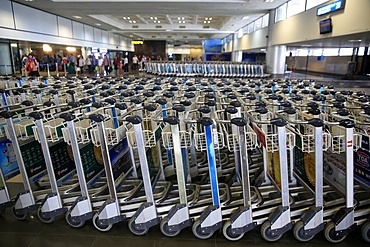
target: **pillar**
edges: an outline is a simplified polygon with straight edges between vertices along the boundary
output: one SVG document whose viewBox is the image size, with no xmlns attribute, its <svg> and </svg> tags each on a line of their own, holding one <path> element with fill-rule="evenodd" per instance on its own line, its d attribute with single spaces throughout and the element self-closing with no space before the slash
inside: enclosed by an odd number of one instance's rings
<svg viewBox="0 0 370 247">
<path fill-rule="evenodd" d="M 276 46 L 272 45 L 272 32 L 274 25 L 275 14 L 275 10 L 271 10 L 269 16 L 269 20 L 268 33 L 267 42 L 266 63 L 266 67 L 267 73 L 274 75 L 284 75 L 286 67 L 286 51 L 287 49 L 285 45 L 278 45 Z"/>
</svg>

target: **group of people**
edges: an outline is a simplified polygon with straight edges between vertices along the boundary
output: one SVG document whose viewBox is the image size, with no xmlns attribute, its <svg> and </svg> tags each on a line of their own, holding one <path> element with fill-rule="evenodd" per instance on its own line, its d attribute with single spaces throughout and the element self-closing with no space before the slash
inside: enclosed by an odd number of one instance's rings
<svg viewBox="0 0 370 247">
<path fill-rule="evenodd" d="M 127 56 L 116 56 L 112 59 L 110 59 L 108 54 L 103 54 L 105 55 L 96 57 L 93 55 L 89 55 L 85 58 L 81 55 L 70 54 L 69 56 L 66 54 L 55 54 L 51 56 L 46 54 L 43 55 L 39 61 L 31 52 L 28 56 L 25 55 L 22 60 L 23 66 L 23 70 L 26 71 L 28 76 L 39 76 L 39 71 L 46 71 L 46 63 L 52 68 L 53 67 L 58 66 L 58 71 L 62 71 L 66 70 L 69 74 L 75 74 L 76 72 L 79 74 L 92 74 L 107 75 L 111 74 L 114 69 L 116 74 L 117 75 L 123 75 L 129 72 L 130 68 L 129 59 Z M 132 58 L 132 63 L 131 70 L 136 71 L 145 67 L 145 63 L 148 61 L 146 55 L 140 56 L 134 55 Z M 55 68 L 50 70 L 57 69 Z"/>
</svg>

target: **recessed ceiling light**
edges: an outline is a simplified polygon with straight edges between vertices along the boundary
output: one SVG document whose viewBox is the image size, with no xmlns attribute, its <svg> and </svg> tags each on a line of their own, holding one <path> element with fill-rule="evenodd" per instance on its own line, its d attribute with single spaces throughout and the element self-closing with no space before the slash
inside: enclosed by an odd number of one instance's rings
<svg viewBox="0 0 370 247">
<path fill-rule="evenodd" d="M 135 19 L 133 22 L 134 23 L 136 23 Z"/>
<path fill-rule="evenodd" d="M 186 18 L 182 17 L 182 21 L 183 20 Z"/>
<path fill-rule="evenodd" d="M 182 23 L 180 20 L 179 23 Z"/>
<path fill-rule="evenodd" d="M 79 16 L 72 16 L 77 19 L 81 19 L 83 17 Z"/>
<path fill-rule="evenodd" d="M 131 19 L 129 22 L 130 23 L 132 23 Z"/>
<path fill-rule="evenodd" d="M 207 21 L 208 19 L 206 16 L 205 20 Z"/>
<path fill-rule="evenodd" d="M 101 26 L 101 24 L 99 23 L 97 23 L 94 25 Z"/>
<path fill-rule="evenodd" d="M 128 17 L 126 18 L 129 20 L 132 18 Z"/>
<path fill-rule="evenodd" d="M 204 23 L 207 23 L 207 21 L 204 21 Z"/>
<path fill-rule="evenodd" d="M 154 17 L 155 20 L 157 20 L 157 17 Z"/>
<path fill-rule="evenodd" d="M 159 20 L 157 23 L 161 23 Z"/>
<path fill-rule="evenodd" d="M 347 42 L 361 42 L 363 40 L 359 39 L 357 40 L 350 40 Z"/>
<path fill-rule="evenodd" d="M 181 20 L 180 16 L 179 18 L 178 16 L 178 20 Z"/>
<path fill-rule="evenodd" d="M 156 19 L 155 21 L 154 19 L 154 23 L 157 23 Z"/>
<path fill-rule="evenodd" d="M 212 17 L 210 17 L 209 20 L 212 20 Z"/>
<path fill-rule="evenodd" d="M 210 23 L 210 21 L 206 22 L 209 23 Z"/>
<path fill-rule="evenodd" d="M 182 23 L 185 23 L 185 21 L 182 21 Z"/>
<path fill-rule="evenodd" d="M 128 18 L 124 17 L 122 18 L 125 20 Z"/>
</svg>

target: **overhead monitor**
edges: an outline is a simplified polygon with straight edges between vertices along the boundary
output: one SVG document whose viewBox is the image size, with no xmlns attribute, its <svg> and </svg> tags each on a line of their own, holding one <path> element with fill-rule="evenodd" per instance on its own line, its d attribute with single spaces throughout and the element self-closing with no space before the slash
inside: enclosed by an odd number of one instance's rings
<svg viewBox="0 0 370 247">
<path fill-rule="evenodd" d="M 321 34 L 331 33 L 332 31 L 332 21 L 330 17 L 329 19 L 321 20 L 319 24 L 320 31 L 320 35 Z"/>
</svg>

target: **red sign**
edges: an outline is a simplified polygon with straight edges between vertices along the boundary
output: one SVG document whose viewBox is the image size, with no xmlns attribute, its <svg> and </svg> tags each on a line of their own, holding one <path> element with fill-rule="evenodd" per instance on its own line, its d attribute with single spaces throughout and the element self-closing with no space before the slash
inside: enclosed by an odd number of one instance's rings
<svg viewBox="0 0 370 247">
<path fill-rule="evenodd" d="M 347 142 L 347 147 L 352 147 L 353 146 L 353 142 L 354 141 L 350 140 L 348 141 Z"/>
</svg>

